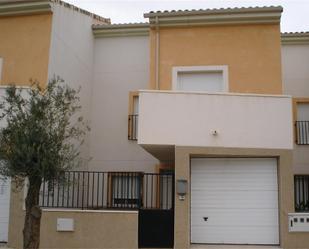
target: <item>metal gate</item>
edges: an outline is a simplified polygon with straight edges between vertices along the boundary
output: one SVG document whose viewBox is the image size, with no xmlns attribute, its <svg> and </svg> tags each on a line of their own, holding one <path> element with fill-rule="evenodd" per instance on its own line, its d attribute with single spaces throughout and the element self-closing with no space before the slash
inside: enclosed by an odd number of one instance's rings
<svg viewBox="0 0 309 249">
<path fill-rule="evenodd" d="M 169 172 L 167 173 L 145 173 L 143 179 L 143 204 L 139 210 L 138 231 L 138 240 L 139 248 L 173 248 L 174 240 L 174 172 Z"/>
<path fill-rule="evenodd" d="M 174 238 L 174 171 L 169 171 L 162 173 L 126 172 L 105 172 L 83 171 L 67 171 L 62 174 L 61 181 L 49 182 L 43 181 L 40 198 L 40 206 L 51 208 L 69 208 L 102 210 L 106 209 L 139 210 L 138 223 L 138 243 L 140 248 L 163 248 L 173 247 Z"/>
</svg>

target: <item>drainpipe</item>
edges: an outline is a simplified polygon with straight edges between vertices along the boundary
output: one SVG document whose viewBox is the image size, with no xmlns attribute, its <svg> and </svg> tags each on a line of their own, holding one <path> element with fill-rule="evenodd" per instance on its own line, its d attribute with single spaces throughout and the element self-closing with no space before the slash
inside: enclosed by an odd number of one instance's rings
<svg viewBox="0 0 309 249">
<path fill-rule="evenodd" d="M 158 16 L 156 16 L 156 56 L 155 54 L 156 58 L 156 70 L 155 74 L 156 82 L 156 90 L 160 90 L 159 75 L 160 71 L 159 73 L 159 63 L 160 57 L 159 59 L 160 45 L 159 26 L 159 23 Z"/>
</svg>

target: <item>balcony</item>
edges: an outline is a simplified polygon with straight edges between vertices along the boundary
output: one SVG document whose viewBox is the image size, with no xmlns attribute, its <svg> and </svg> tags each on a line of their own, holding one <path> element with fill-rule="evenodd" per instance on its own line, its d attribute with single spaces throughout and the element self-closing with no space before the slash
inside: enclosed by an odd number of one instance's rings
<svg viewBox="0 0 309 249">
<path fill-rule="evenodd" d="M 297 121 L 295 122 L 296 132 L 296 144 L 299 145 L 309 145 L 309 121 Z"/>
<path fill-rule="evenodd" d="M 138 143 L 148 151 L 159 159 L 164 160 L 173 154 L 174 145 L 185 146 L 246 148 L 293 149 L 292 101 L 290 97 L 278 95 L 274 96 L 270 95 L 239 94 L 225 93 L 182 92 L 167 91 L 140 91 L 140 100 L 138 136 Z"/>
</svg>

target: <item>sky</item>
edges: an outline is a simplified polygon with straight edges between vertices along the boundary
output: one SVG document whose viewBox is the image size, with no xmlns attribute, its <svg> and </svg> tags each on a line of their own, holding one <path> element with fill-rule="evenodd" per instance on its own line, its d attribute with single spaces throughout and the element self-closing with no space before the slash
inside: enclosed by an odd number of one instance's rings
<svg viewBox="0 0 309 249">
<path fill-rule="evenodd" d="M 309 31 L 309 0 L 164 0 L 134 0 L 136 1 L 128 0 L 65 0 L 65 1 L 84 9 L 107 18 L 111 18 L 112 23 L 125 23 L 146 22 L 149 21 L 142 16 L 149 11 L 166 10 L 204 9 L 213 8 L 244 7 L 267 6 L 282 6 L 284 10 L 281 21 L 281 32 L 290 32 Z"/>
</svg>

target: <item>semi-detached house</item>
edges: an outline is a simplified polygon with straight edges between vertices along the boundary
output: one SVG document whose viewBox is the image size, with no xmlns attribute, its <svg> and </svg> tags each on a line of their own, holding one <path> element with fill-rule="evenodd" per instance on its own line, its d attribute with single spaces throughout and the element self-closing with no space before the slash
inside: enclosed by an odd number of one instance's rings
<svg viewBox="0 0 309 249">
<path fill-rule="evenodd" d="M 162 247 L 189 248 L 197 244 L 238 244 L 271 245 L 283 248 L 309 248 L 309 152 L 309 33 L 280 33 L 281 7 L 265 7 L 151 12 L 144 15 L 147 23 L 125 24 L 111 24 L 110 20 L 58 0 L 50 1 L 8 1 L 0 3 L 0 80 L 2 93 L 9 82 L 24 87 L 29 86 L 29 78 L 36 79 L 44 86 L 56 74 L 73 87 L 81 87 L 82 112 L 92 128 L 81 151 L 85 162 L 83 166 L 64 174 L 68 184 L 46 183 L 42 185 L 40 204 L 43 209 L 41 229 L 41 248 L 123 248 Z M 21 248 L 24 208 L 24 192 L 14 192 L 14 186 L 2 181 L 0 191 L 0 239 L 13 248 Z"/>
</svg>

